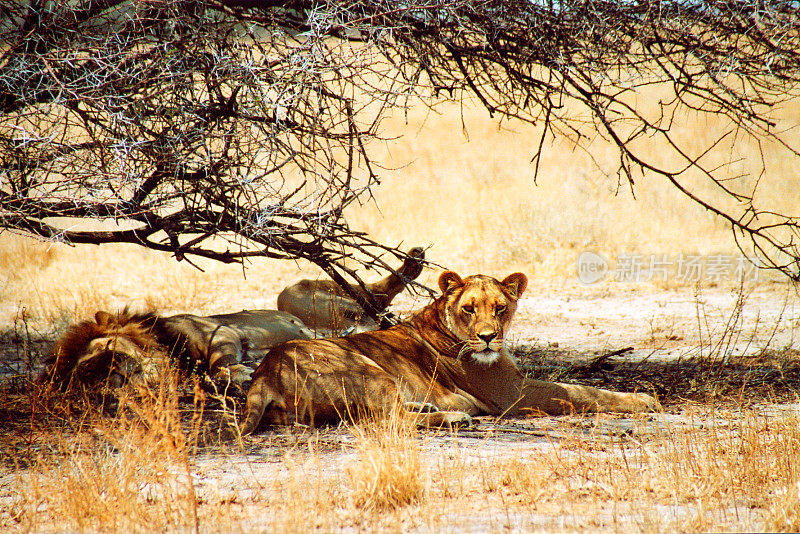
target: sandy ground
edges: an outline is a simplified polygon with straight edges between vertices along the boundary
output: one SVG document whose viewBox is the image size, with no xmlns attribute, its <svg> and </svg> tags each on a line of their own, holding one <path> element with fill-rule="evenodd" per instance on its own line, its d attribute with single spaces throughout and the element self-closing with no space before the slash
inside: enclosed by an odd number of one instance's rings
<svg viewBox="0 0 800 534">
<path fill-rule="evenodd" d="M 285 517 L 273 515 L 267 508 L 277 493 L 301 489 L 313 494 L 315 486 L 349 487 L 348 469 L 359 462 L 356 439 L 345 429 L 303 432 L 295 429 L 248 438 L 245 452 L 202 454 L 196 460 L 198 475 L 194 481 L 199 500 L 210 503 L 236 502 L 238 515 L 233 528 L 269 531 L 286 529 L 300 531 L 316 528 L 345 532 L 380 531 L 428 532 L 545 532 L 562 531 L 649 532 L 682 530 L 698 512 L 693 502 L 658 503 L 626 502 L 614 497 L 614 491 L 589 480 L 579 480 L 565 488 L 540 488 L 536 503 L 515 502 L 512 490 L 509 503 L 498 491 L 466 492 L 458 500 L 444 498 L 440 486 L 428 492 L 429 506 L 410 505 L 392 514 L 392 520 L 383 526 L 381 514 L 349 514 L 345 512 L 333 529 L 327 518 L 316 525 L 312 514 L 287 525 Z M 576 461 L 589 454 L 596 458 L 635 455 L 634 449 L 651 453 L 665 440 L 679 440 L 683 434 L 712 429 L 716 434 L 730 436 L 739 432 L 736 422 L 743 415 L 735 411 L 689 411 L 632 418 L 611 416 L 589 417 L 549 417 L 525 420 L 499 421 L 494 418 L 477 418 L 475 428 L 454 433 L 425 431 L 418 436 L 424 464 L 436 477 L 446 478 L 449 471 L 455 472 L 453 485 L 487 486 L 504 484 L 491 472 L 497 466 L 520 465 L 523 470 L 529 463 L 532 472 L 541 472 L 543 456 L 550 458 L 545 464 Z M 745 502 L 731 502 L 729 507 L 704 509 L 702 518 L 718 531 L 761 531 L 765 529 L 760 511 L 750 509 Z M 765 419 L 789 413 L 800 414 L 800 405 L 762 406 Z"/>
<path fill-rule="evenodd" d="M 727 349 L 734 354 L 752 353 L 766 347 L 783 348 L 794 343 L 800 333 L 800 299 L 790 288 L 776 284 L 745 291 L 740 295 L 737 289 L 711 289 L 698 292 L 690 288 L 662 289 L 625 287 L 613 292 L 603 289 L 572 295 L 527 296 L 522 301 L 516 320 L 519 343 L 548 343 L 582 352 L 606 351 L 632 346 L 636 356 L 666 357 L 683 355 L 688 351 L 697 352 L 697 346 L 718 343 L 726 331 L 731 339 Z"/>
</svg>

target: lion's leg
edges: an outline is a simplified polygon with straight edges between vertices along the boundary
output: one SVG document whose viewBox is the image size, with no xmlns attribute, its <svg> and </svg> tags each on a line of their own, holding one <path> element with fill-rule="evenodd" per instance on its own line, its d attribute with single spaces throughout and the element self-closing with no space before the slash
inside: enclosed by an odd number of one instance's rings
<svg viewBox="0 0 800 534">
<path fill-rule="evenodd" d="M 630 413 L 650 411 L 660 411 L 661 407 L 657 400 L 649 395 L 638 393 L 620 393 L 587 386 L 549 382 L 536 380 L 525 380 L 522 393 L 517 403 L 509 409 L 508 414 L 532 413 L 539 412 L 555 415 L 576 412 L 615 412 Z"/>
<path fill-rule="evenodd" d="M 285 399 L 275 390 L 274 385 L 268 383 L 265 377 L 261 376 L 254 380 L 247 393 L 246 399 L 245 418 L 239 426 L 239 432 L 243 435 L 251 434 L 261 423 L 263 418 L 265 423 L 286 425 L 288 423 Z M 235 428 L 236 424 L 235 420 L 228 420 L 228 436 L 234 436 L 238 433 Z"/>
<path fill-rule="evenodd" d="M 403 291 L 406 285 L 405 279 L 413 280 L 417 278 L 423 269 L 422 263 L 425 255 L 423 247 L 414 247 L 408 251 L 409 258 L 405 260 L 401 267 L 397 269 L 397 274 L 391 273 L 383 279 L 371 284 L 367 284 L 369 291 L 373 296 L 380 307 L 384 309 L 388 307 L 396 296 Z"/>
<path fill-rule="evenodd" d="M 223 391 L 230 387 L 234 388 L 232 392 L 243 395 L 249 384 L 253 369 L 241 363 L 243 351 L 241 338 L 237 331 L 229 327 L 221 326 L 214 331 L 208 347 L 207 362 L 210 376 L 218 388 Z"/>
</svg>

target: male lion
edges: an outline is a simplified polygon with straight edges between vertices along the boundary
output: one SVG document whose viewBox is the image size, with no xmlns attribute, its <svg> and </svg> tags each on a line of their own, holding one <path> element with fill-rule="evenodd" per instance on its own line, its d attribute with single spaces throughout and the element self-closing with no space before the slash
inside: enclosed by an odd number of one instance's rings
<svg viewBox="0 0 800 534">
<path fill-rule="evenodd" d="M 132 379 L 141 379 L 149 383 L 157 379 L 158 363 L 170 358 L 176 360 L 180 370 L 189 372 L 195 370 L 204 372 L 223 387 L 230 387 L 243 393 L 255 365 L 270 348 L 290 340 L 312 338 L 313 334 L 295 317 L 287 313 L 274 310 L 257 310 L 203 317 L 189 314 L 161 317 L 154 313 L 134 314 L 126 310 L 115 316 L 102 310 L 96 313 L 94 321 L 86 320 L 72 326 L 53 346 L 47 368 L 39 380 L 51 381 L 64 387 L 73 382 L 90 385 L 109 379 L 110 383 L 117 386 Z"/>
<path fill-rule="evenodd" d="M 406 321 L 388 329 L 333 339 L 291 341 L 269 351 L 253 375 L 253 381 L 247 395 L 247 412 L 241 429 L 242 435 L 254 432 L 261 422 L 319 424 L 365 413 L 386 414 L 398 403 L 417 412 L 414 416 L 419 424 L 432 425 L 468 422 L 473 415 L 559 414 L 590 411 L 635 412 L 660 409 L 659 403 L 647 394 L 618 393 L 590 387 L 531 380 L 522 375 L 504 348 L 504 340 L 519 298 L 527 287 L 527 277 L 521 273 L 511 274 L 501 282 L 489 276 L 475 275 L 463 279 L 455 272 L 444 272 L 438 280 L 442 295 Z"/>
<path fill-rule="evenodd" d="M 277 301 L 278 309 L 295 315 L 307 326 L 324 336 L 341 335 L 345 332 L 362 332 L 376 330 L 380 327 L 372 318 L 366 315 L 363 308 L 349 295 L 333 281 L 304 279 L 284 289 L 279 295 Z M 416 279 L 422 271 L 422 260 L 424 260 L 424 248 L 416 247 L 408 250 L 408 257 L 397 271 L 374 283 L 366 284 L 367 290 L 372 297 L 380 313 L 385 311 L 393 300 L 404 288 L 408 280 Z M 352 290 L 366 298 L 366 293 L 362 287 L 351 286 Z"/>
</svg>

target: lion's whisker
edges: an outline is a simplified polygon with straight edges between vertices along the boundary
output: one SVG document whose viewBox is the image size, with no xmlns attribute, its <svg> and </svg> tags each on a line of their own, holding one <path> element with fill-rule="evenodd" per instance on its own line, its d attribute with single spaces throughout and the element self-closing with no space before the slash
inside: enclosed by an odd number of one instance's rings
<svg viewBox="0 0 800 534">
<path fill-rule="evenodd" d="M 460 360 L 462 356 L 471 352 L 471 349 L 469 345 L 465 342 L 459 351 L 456 360 Z"/>
</svg>

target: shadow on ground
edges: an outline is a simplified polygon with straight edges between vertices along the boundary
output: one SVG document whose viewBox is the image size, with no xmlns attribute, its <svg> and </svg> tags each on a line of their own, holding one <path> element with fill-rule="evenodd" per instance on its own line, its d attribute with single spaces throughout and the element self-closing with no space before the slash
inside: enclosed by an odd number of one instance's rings
<svg viewBox="0 0 800 534">
<path fill-rule="evenodd" d="M 781 350 L 766 349 L 751 355 L 718 357 L 690 356 L 667 359 L 655 358 L 631 358 L 634 349 L 630 347 L 598 355 L 550 347 L 544 348 L 522 345 L 514 351 L 519 366 L 530 378 L 583 384 L 618 391 L 640 391 L 657 395 L 663 406 L 671 406 L 687 401 L 706 402 L 723 400 L 739 403 L 768 402 L 796 402 L 800 391 L 800 351 L 792 348 Z"/>
</svg>

